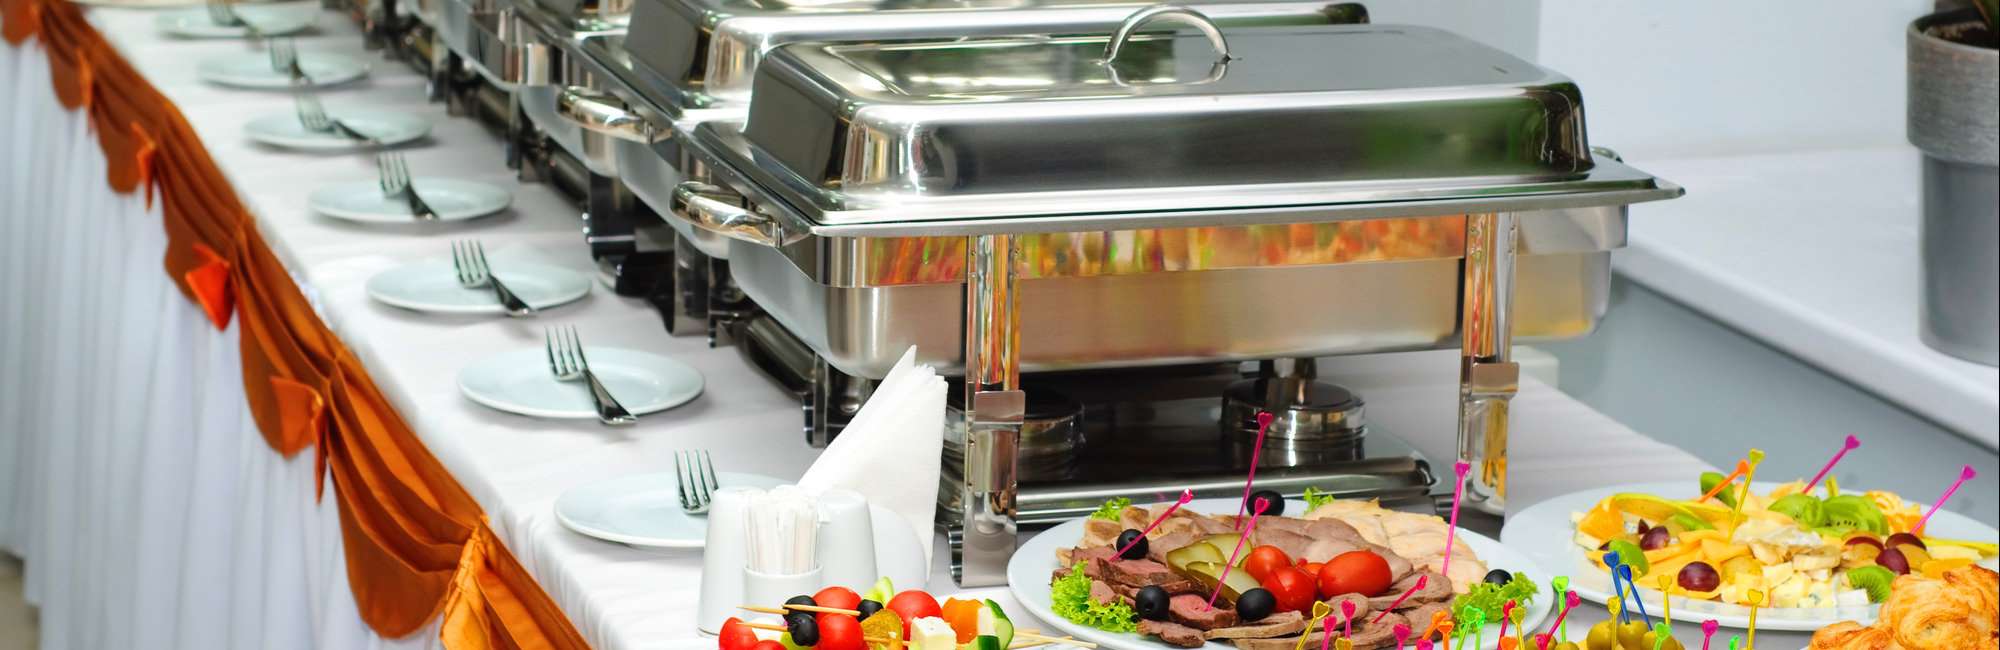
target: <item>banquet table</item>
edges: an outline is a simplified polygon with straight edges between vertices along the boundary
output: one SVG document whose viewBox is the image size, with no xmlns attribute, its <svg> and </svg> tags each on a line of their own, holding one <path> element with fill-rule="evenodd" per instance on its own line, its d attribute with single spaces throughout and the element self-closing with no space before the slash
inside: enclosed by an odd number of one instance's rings
<svg viewBox="0 0 2000 650">
<path fill-rule="evenodd" d="M 237 321 L 221 330 L 160 271 L 160 206 L 144 193 L 113 193 L 87 120 L 56 103 L 45 53 L 31 44 L 0 49 L 0 246 L 0 411 L 0 548 L 25 558 L 28 599 L 40 606 L 43 648 L 425 647 L 440 644 L 437 623 L 401 638 L 382 638 L 360 620 L 344 569 L 337 509 L 317 495 L 313 454 L 281 457 L 264 444 L 245 404 Z M 446 257 L 450 239 L 479 238 L 486 247 L 591 270 L 575 209 L 548 187 L 515 182 L 499 139 L 427 100 L 423 79 L 401 65 L 364 50 L 357 29 L 339 14 L 327 13 L 297 44 L 305 52 L 339 52 L 371 61 L 368 80 L 322 91 L 330 111 L 359 108 L 421 114 L 434 124 L 427 140 L 403 149 L 415 174 L 488 181 L 512 188 L 514 205 L 500 216 L 453 224 L 351 225 L 311 214 L 306 195 L 325 183 L 375 179 L 369 155 L 301 153 L 252 144 L 242 126 L 259 115 L 293 111 L 288 93 L 229 89 L 199 81 L 192 62 L 216 55 L 264 56 L 241 40 L 179 40 L 156 32 L 153 11 L 98 7 L 88 17 L 123 56 L 178 107 L 254 216 L 256 226 L 327 326 L 354 354 L 422 442 L 481 507 L 493 532 L 590 645 L 599 649 L 713 647 L 693 625 L 701 553 L 630 548 L 573 534 L 557 522 L 551 505 L 567 489 L 611 476 L 666 469 L 677 449 L 708 449 L 721 469 L 795 479 L 818 455 L 799 436 L 798 402 L 727 349 L 710 349 L 700 337 L 669 337 L 650 306 L 598 287 L 586 300 L 527 319 L 427 316 L 372 302 L 363 285 L 377 272 L 417 260 Z M 574 325 L 590 343 L 648 351 L 680 360 L 703 373 L 707 388 L 698 400 L 623 428 L 509 416 L 472 404 L 456 388 L 458 369 L 501 350 L 539 346 L 544 325 Z M 1539 382 L 1525 378 L 1513 409 L 1509 488 L 1514 509 L 1566 491 L 1629 481 L 1685 480 L 1709 466 L 1680 450 L 1630 430 Z M 1329 359 L 1321 372 L 1368 395 L 1371 424 L 1402 437 L 1432 459 L 1452 458 L 1457 383 L 1454 351 Z M 941 537 L 929 588 L 939 595 L 965 592 L 951 584 Z M 1765 634 L 1770 647 L 1803 646 L 1803 635 Z M 969 590 L 1019 611 L 1005 589 Z M 1601 609 L 1574 614 L 1573 627 L 1603 619 Z"/>
</svg>

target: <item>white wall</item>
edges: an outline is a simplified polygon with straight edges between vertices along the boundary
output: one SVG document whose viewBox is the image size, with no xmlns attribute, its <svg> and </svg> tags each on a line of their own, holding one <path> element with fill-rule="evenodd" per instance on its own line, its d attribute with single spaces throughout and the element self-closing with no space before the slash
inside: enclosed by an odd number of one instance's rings
<svg viewBox="0 0 2000 650">
<path fill-rule="evenodd" d="M 1540 0 L 1538 63 L 1576 79 L 1583 89 L 1593 145 L 1614 147 L 1629 160 L 1904 143 L 1904 30 L 1909 22 L 1929 11 L 1930 0 L 1682 0 L 1666 1 Z"/>
</svg>

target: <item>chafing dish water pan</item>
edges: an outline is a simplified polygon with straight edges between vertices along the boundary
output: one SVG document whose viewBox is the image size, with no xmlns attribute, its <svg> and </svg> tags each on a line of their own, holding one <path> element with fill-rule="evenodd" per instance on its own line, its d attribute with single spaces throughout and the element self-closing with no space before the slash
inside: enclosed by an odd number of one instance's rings
<svg viewBox="0 0 2000 650">
<path fill-rule="evenodd" d="M 1504 505 L 1507 406 L 1519 380 L 1509 352 L 1513 335 L 1573 336 L 1587 332 L 1603 309 L 1607 250 L 1622 245 L 1627 204 L 1676 197 L 1682 190 L 1588 147 L 1580 88 L 1558 74 L 1444 31 L 1408 26 L 1339 25 L 1218 28 L 1197 10 L 1162 4 L 1135 12 L 1112 34 L 793 44 L 771 49 L 755 71 L 747 120 L 701 122 L 682 141 L 712 178 L 678 187 L 673 212 L 689 226 L 729 238 L 732 271 L 745 293 L 844 372 L 879 377 L 890 355 L 915 342 L 926 362 L 963 369 L 967 427 L 956 565 L 965 584 L 992 583 L 1013 547 L 1018 490 L 1017 454 L 1025 402 L 1021 369 L 1067 369 L 1458 346 L 1461 353 L 1460 456 L 1474 468 L 1466 477 L 1466 507 L 1497 514 Z M 1160 20 L 1190 24 L 1193 32 L 1139 34 L 1141 27 Z"/>
</svg>

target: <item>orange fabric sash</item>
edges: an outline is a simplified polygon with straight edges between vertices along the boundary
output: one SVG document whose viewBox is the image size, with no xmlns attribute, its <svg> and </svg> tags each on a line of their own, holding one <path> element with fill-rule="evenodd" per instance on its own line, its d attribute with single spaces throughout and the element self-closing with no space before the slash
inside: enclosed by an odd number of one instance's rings
<svg viewBox="0 0 2000 650">
<path fill-rule="evenodd" d="M 168 240 L 163 270 L 220 330 L 234 317 L 240 328 L 245 390 L 252 415 L 271 449 L 287 457 L 313 447 L 322 490 L 330 477 L 339 510 L 349 578 L 361 617 L 376 633 L 392 638 L 414 633 L 442 613 L 441 640 L 450 648 L 586 648 L 586 644 L 565 617 L 494 535 L 478 505 L 427 450 L 372 382 L 364 368 L 323 324 L 257 230 L 249 214 L 177 108 L 142 77 L 87 23 L 80 7 L 58 0 L 0 0 L 0 37 L 17 48 L 34 40 L 49 54 L 55 95 L 67 109 L 86 111 L 109 166 L 107 182 L 118 193 L 159 192 Z"/>
</svg>

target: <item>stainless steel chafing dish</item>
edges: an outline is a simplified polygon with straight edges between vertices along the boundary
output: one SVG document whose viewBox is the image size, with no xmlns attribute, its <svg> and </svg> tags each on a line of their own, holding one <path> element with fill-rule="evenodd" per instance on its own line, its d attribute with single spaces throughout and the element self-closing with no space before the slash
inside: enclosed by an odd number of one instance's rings
<svg viewBox="0 0 2000 650">
<path fill-rule="evenodd" d="M 1507 405 L 1519 373 L 1509 354 L 1512 336 L 1565 337 L 1588 333 L 1605 308 L 1609 250 L 1623 245 L 1627 204 L 1677 197 L 1682 191 L 1587 145 L 1580 88 L 1558 74 L 1447 32 L 1422 27 L 1350 25 L 1258 27 L 1221 31 L 1198 11 L 1162 5 L 1135 13 L 1112 34 L 793 44 L 771 49 L 756 69 L 747 120 L 707 120 L 674 137 L 709 178 L 677 187 L 674 215 L 689 227 L 727 239 L 731 273 L 746 294 L 840 371 L 880 378 L 895 355 L 913 343 L 925 362 L 964 371 L 967 389 L 957 567 L 967 585 L 999 581 L 1017 524 L 1017 452 L 1026 404 L 1020 373 L 1451 347 L 1462 349 L 1460 436 L 1468 507 L 1499 513 L 1504 506 Z M 1139 28 L 1161 18 L 1195 26 L 1197 32 L 1141 35 Z"/>
<path fill-rule="evenodd" d="M 844 41 L 922 37 L 968 37 L 1036 33 L 1100 32 L 1109 30 L 1144 3 L 1128 1 L 1042 0 L 840 0 L 829 2 L 787 2 L 767 0 L 634 0 L 626 35 L 605 35 L 583 39 L 578 47 L 604 76 L 599 89 L 569 88 L 558 99 L 559 110 L 584 129 L 618 138 L 614 159 L 622 181 L 655 210 L 665 211 L 681 181 L 706 178 L 680 144 L 680 137 L 707 119 L 743 119 L 756 66 L 769 48 L 804 40 Z M 700 330 L 691 322 L 731 310 L 735 293 L 729 286 L 727 238 L 671 220 L 679 232 L 675 260 L 686 303 L 676 309 L 677 331 Z M 1359 4 L 1329 4 L 1325 2 L 1214 0 L 1196 5 L 1226 24 L 1317 24 L 1366 21 L 1366 12 Z"/>
</svg>

